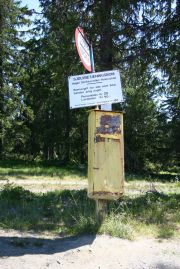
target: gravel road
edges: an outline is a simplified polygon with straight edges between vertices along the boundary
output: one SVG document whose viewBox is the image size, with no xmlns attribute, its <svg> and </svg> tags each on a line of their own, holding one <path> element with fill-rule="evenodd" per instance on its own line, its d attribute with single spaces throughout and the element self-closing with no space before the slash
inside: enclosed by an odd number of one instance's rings
<svg viewBox="0 0 180 269">
<path fill-rule="evenodd" d="M 103 235 L 104 236 L 87 236 L 64 238 L 37 235 L 37 234 L 0 231 L 0 269 L 43 269 L 47 268 L 56 269 L 134 269 L 180 269 L 180 239 L 162 240 L 143 238 L 133 241 L 124 240 Z"/>
</svg>

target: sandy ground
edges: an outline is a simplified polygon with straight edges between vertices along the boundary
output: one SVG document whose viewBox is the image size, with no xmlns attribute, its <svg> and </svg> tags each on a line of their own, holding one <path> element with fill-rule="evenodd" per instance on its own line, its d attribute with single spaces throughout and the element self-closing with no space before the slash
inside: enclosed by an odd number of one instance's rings
<svg viewBox="0 0 180 269">
<path fill-rule="evenodd" d="M 52 180 L 35 178 L 33 179 L 20 179 L 14 178 L 16 179 L 10 178 L 7 179 L 9 180 L 0 180 L 0 188 L 2 188 L 5 184 L 9 183 L 10 184 L 14 184 L 20 186 L 21 186 L 25 189 L 32 191 L 30 192 L 39 193 L 45 193 L 49 191 L 62 190 L 66 189 L 73 190 L 78 190 L 87 188 L 88 182 L 87 184 L 87 180 L 68 180 L 54 179 Z"/>
<path fill-rule="evenodd" d="M 87 236 L 63 238 L 57 237 L 53 238 L 49 236 L 42 236 L 32 233 L 20 233 L 11 231 L 7 232 L 0 230 L 0 269 L 42 269 L 46 268 L 57 269 L 137 269 L 180 269 L 180 239 L 176 240 L 166 240 L 160 241 L 153 239 L 139 239 L 135 241 L 130 241 L 117 238 L 113 238 L 108 236 Z"/>
<path fill-rule="evenodd" d="M 35 175 L 32 179 L 26 178 L 14 178 L 8 177 L 8 179 L 0 179 L 0 190 L 6 183 L 22 186 L 23 188 L 35 193 L 45 193 L 49 191 L 62 190 L 67 189 L 72 190 L 76 190 L 87 189 L 88 185 L 88 183 L 87 179 L 79 179 L 81 180 L 75 179 L 72 180 L 68 179 L 62 179 L 56 178 L 50 179 L 48 178 L 44 179 L 40 177 L 35 177 Z M 141 195 L 152 189 L 152 183 L 150 182 L 141 182 L 131 183 L 125 182 L 125 194 L 130 195 Z M 163 183 L 156 182 L 158 183 L 153 183 L 154 187 L 160 192 L 164 192 L 165 193 L 170 191 L 172 193 L 179 193 L 180 191 L 180 187 L 178 191 L 176 185 L 172 186 L 166 190 L 166 185 L 165 187 Z"/>
</svg>

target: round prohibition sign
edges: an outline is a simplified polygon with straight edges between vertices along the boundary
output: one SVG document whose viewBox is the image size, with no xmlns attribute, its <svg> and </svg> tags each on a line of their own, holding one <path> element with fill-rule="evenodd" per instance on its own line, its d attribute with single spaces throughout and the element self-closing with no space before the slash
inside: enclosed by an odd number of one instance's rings
<svg viewBox="0 0 180 269">
<path fill-rule="evenodd" d="M 85 68 L 90 72 L 92 72 L 91 56 L 90 47 L 89 43 L 82 28 L 81 27 L 77 27 L 75 31 L 75 40 L 78 53 L 81 60 Z"/>
</svg>

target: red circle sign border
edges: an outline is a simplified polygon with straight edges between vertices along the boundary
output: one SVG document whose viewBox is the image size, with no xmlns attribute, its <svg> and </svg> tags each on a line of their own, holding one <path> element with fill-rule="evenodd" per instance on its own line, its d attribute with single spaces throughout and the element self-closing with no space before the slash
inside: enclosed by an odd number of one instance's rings
<svg viewBox="0 0 180 269">
<path fill-rule="evenodd" d="M 81 60 L 85 68 L 90 72 L 92 72 L 92 66 L 91 62 L 90 65 L 87 65 L 84 60 L 82 56 L 81 50 L 78 44 L 78 40 L 80 35 L 83 34 L 81 35 L 85 36 L 83 29 L 81 27 L 77 27 L 75 31 L 75 40 L 78 53 Z"/>
</svg>

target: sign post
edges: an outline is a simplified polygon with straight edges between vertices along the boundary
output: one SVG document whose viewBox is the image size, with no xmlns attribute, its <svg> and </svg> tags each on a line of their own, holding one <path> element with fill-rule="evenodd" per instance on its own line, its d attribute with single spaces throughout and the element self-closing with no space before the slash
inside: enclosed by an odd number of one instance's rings
<svg viewBox="0 0 180 269">
<path fill-rule="evenodd" d="M 107 200 L 117 199 L 122 196 L 123 192 L 124 167 L 123 138 L 123 113 L 112 112 L 112 103 L 118 103 L 123 101 L 122 91 L 119 70 L 113 70 L 101 72 L 95 72 L 95 69 L 92 44 L 90 43 L 81 27 L 77 27 L 75 31 L 75 38 L 77 50 L 82 63 L 87 71 L 91 73 L 73 76 L 68 77 L 70 105 L 70 109 L 92 106 L 96 106 L 96 109 L 89 112 L 88 131 L 88 196 L 96 200 L 96 212 L 98 220 L 102 221 L 106 215 L 107 211 Z M 102 106 L 100 111 L 97 106 Z"/>
</svg>

